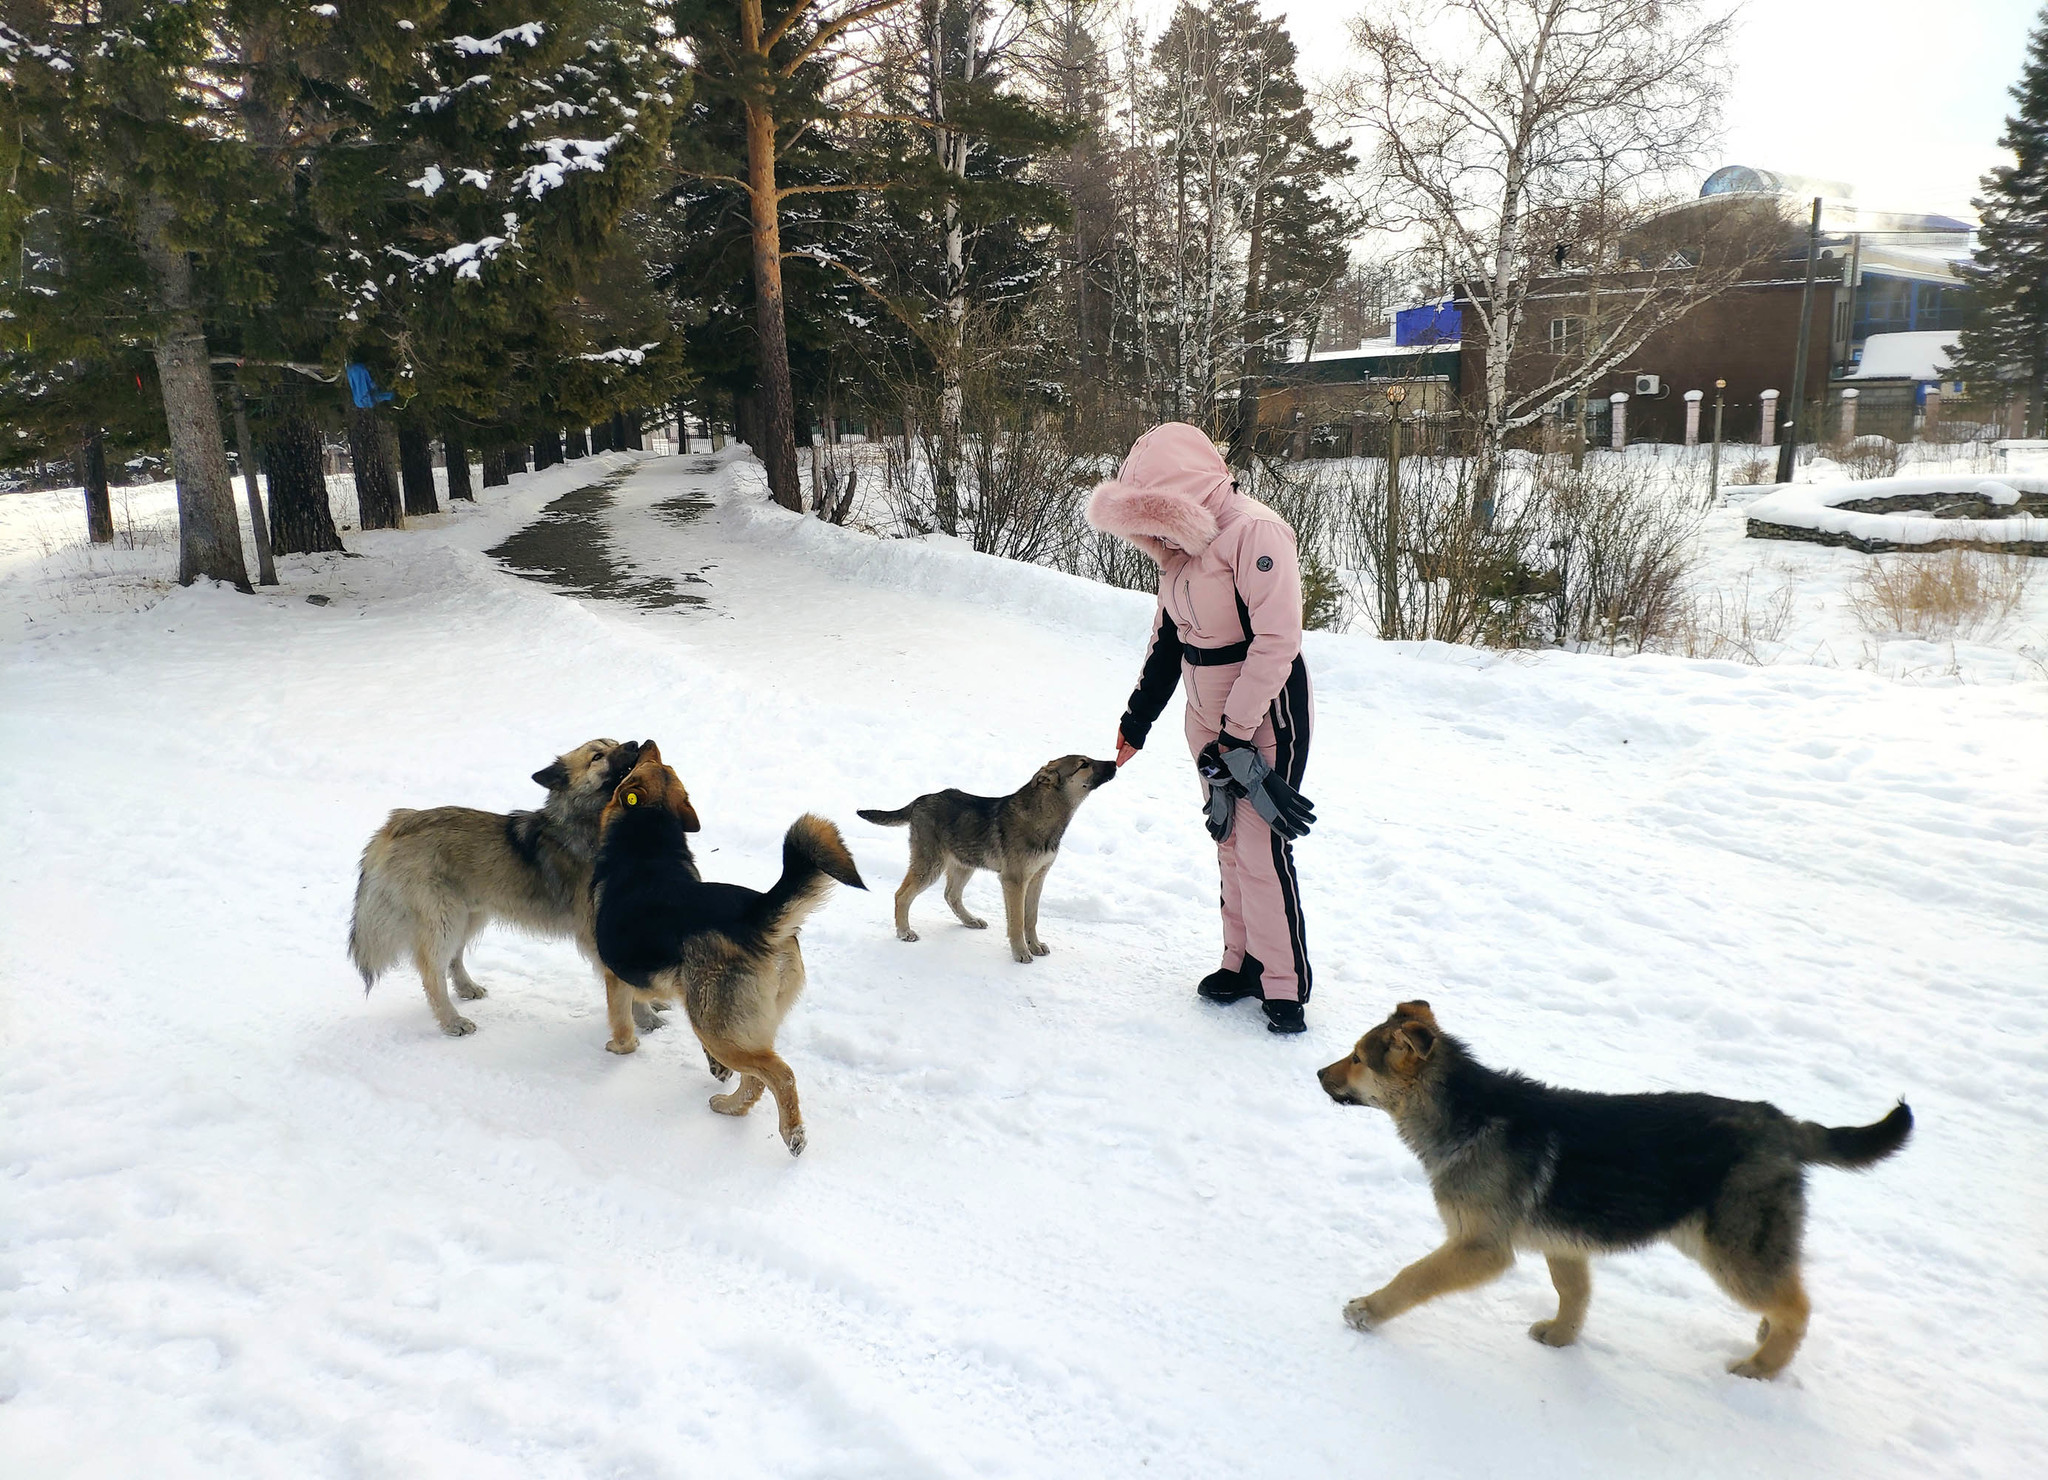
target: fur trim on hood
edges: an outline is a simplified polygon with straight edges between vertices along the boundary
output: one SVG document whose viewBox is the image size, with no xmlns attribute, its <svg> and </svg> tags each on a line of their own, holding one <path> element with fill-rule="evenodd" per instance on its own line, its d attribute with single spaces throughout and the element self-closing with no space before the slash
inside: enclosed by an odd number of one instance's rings
<svg viewBox="0 0 2048 1480">
<path fill-rule="evenodd" d="M 1232 492 L 1231 473 L 1211 442 L 1199 428 L 1186 423 L 1165 423 L 1139 437 L 1115 478 L 1099 484 L 1088 501 L 1086 519 L 1093 528 L 1131 542 L 1163 566 L 1166 541 L 1191 555 L 1201 555 L 1218 534 L 1218 518 Z"/>
</svg>

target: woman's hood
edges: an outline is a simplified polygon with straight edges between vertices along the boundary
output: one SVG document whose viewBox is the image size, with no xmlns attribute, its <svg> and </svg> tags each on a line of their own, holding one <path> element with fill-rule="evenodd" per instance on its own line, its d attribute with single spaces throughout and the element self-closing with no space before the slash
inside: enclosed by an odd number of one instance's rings
<svg viewBox="0 0 2048 1480">
<path fill-rule="evenodd" d="M 1194 425 L 1177 422 L 1159 425 L 1138 438 L 1115 478 L 1099 484 L 1089 499 L 1085 517 L 1094 529 L 1129 541 L 1163 565 L 1166 542 L 1198 557 L 1218 535 L 1218 520 L 1232 492 L 1231 472 L 1206 435 Z"/>
</svg>

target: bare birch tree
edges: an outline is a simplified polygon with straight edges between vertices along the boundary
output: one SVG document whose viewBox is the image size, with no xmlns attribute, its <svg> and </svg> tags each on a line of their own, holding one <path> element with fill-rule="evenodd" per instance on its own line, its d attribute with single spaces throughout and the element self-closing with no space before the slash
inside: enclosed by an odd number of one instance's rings
<svg viewBox="0 0 2048 1480">
<path fill-rule="evenodd" d="M 1739 251 L 1714 249 L 1701 239 L 1724 230 L 1728 217 L 1710 211 L 1657 215 L 1661 182 L 1711 143 L 1726 85 L 1724 54 L 1732 18 L 1695 0 L 1438 0 L 1394 19 L 1369 13 L 1354 21 L 1351 33 L 1364 65 L 1342 88 L 1344 111 L 1383 178 L 1376 202 L 1380 226 L 1418 235 L 1443 252 L 1466 305 L 1466 336 L 1485 350 L 1485 376 L 1475 405 L 1481 428 L 1478 498 L 1489 501 L 1509 433 L 1538 420 L 1553 403 L 1620 367 L 1658 329 L 1740 279 Z M 1616 291 L 1601 295 L 1609 307 L 1577 337 L 1542 346 L 1549 361 L 1533 385 L 1517 385 L 1510 374 L 1538 282 L 1562 271 L 1617 275 Z M 1588 209 L 1607 228 L 1592 246 L 1555 234 Z M 1642 226 L 1657 224 L 1655 254 L 1643 245 Z"/>
</svg>

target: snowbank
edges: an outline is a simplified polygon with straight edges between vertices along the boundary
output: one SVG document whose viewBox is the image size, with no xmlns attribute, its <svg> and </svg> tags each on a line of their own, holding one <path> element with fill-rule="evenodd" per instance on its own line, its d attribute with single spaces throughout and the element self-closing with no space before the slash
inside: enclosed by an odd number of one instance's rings
<svg viewBox="0 0 2048 1480">
<path fill-rule="evenodd" d="M 1963 545 L 1999 546 L 2021 554 L 2048 555 L 2048 479 L 1951 475 L 1812 484 L 1781 485 L 1746 506 L 1750 536 L 1844 545 L 1868 552 L 1902 549 L 1935 549 Z M 1984 508 L 1987 517 L 1958 517 L 1957 510 Z M 1994 517 L 1990 509 L 2015 509 L 2014 513 Z M 2022 504 L 2041 513 L 2017 511 Z"/>
</svg>

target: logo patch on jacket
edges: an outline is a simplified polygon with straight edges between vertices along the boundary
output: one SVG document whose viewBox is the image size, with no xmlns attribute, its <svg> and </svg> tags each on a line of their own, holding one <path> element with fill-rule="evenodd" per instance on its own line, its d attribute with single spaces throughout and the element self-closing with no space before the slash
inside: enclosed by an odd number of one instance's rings
<svg viewBox="0 0 2048 1480">
<path fill-rule="evenodd" d="M 1262 572 L 1269 572 L 1273 567 L 1273 558 L 1269 555 L 1262 555 L 1255 561 L 1256 569 Z"/>
</svg>

